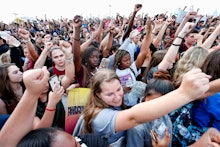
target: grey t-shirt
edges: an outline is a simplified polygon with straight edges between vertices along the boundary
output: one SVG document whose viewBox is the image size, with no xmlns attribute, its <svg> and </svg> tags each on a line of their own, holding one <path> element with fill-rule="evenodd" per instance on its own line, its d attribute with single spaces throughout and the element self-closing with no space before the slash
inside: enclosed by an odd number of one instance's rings
<svg viewBox="0 0 220 147">
<path fill-rule="evenodd" d="M 93 128 L 95 133 L 96 134 L 100 135 L 102 137 L 107 138 L 109 143 L 111 144 L 117 141 L 121 138 L 125 136 L 126 132 L 126 131 L 115 132 L 115 123 L 117 115 L 121 109 L 120 107 L 115 108 L 115 107 L 113 108 L 106 108 L 100 111 L 94 119 L 92 123 Z"/>
<path fill-rule="evenodd" d="M 127 130 L 127 143 L 126 147 L 152 147 L 151 139 L 150 136 L 150 132 L 155 123 L 156 120 L 152 121 L 147 123 L 141 124 L 131 129 Z M 169 116 L 167 115 L 166 115 L 159 118 L 165 125 L 167 127 L 171 137 L 172 135 L 172 123 Z M 169 147 L 171 147 L 171 143 L 170 141 Z"/>
<path fill-rule="evenodd" d="M 153 78 L 153 74 L 158 71 L 158 66 L 154 66 L 156 67 L 152 67 L 149 71 L 147 75 L 147 81 L 149 81 Z"/>
</svg>

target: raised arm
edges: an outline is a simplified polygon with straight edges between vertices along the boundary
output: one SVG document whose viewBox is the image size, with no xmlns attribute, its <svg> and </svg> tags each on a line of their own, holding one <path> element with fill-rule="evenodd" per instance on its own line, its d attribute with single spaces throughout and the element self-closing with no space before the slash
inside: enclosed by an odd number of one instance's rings
<svg viewBox="0 0 220 147">
<path fill-rule="evenodd" d="M 73 81 L 75 74 L 75 68 L 74 64 L 73 59 L 74 58 L 72 52 L 72 48 L 71 44 L 65 41 L 60 41 L 60 46 L 65 55 L 65 74 L 61 81 L 61 85 L 62 85 L 64 89 L 68 88 Z"/>
<path fill-rule="evenodd" d="M 120 25 L 120 30 L 124 32 L 124 29 L 128 21 L 129 20 L 125 17 L 123 17 L 123 22 L 121 26 Z"/>
<path fill-rule="evenodd" d="M 198 46 L 202 46 L 203 42 L 203 35 L 198 33 L 199 34 L 197 34 L 193 37 L 196 39 L 197 45 Z"/>
<path fill-rule="evenodd" d="M 26 44 L 31 56 L 33 61 L 36 61 L 38 59 L 38 55 L 33 44 L 32 43 L 30 39 L 30 35 L 29 31 L 28 31 L 24 29 L 19 28 L 18 33 L 19 35 L 23 40 Z"/>
<path fill-rule="evenodd" d="M 154 27 L 152 31 L 152 34 L 151 41 L 155 40 L 153 39 L 156 38 L 158 33 L 161 29 L 163 25 L 163 21 L 161 19 L 159 20 L 155 19 L 157 20 L 154 20 Z M 149 17 L 148 19 L 150 19 Z"/>
<path fill-rule="evenodd" d="M 15 109 L 3 127 L 0 132 L 0 146 L 5 147 L 15 147 L 18 143 L 28 132 L 32 130 L 34 118 L 36 111 L 37 102 L 39 97 L 41 93 L 44 89 L 46 84 L 47 84 L 49 76 L 49 73 L 45 66 L 41 69 L 37 69 L 25 71 L 23 75 L 23 80 L 26 87 L 26 89 L 23 95 Z M 16 121 L 16 126 L 15 124 Z"/>
<path fill-rule="evenodd" d="M 157 46 L 158 43 L 159 45 L 162 40 L 164 34 L 167 28 L 174 20 L 172 19 L 167 19 L 160 30 L 155 39 L 154 38 L 152 44 L 153 42 L 154 46 Z M 152 35 L 154 35 L 153 32 Z"/>
<path fill-rule="evenodd" d="M 181 23 L 180 24 L 177 29 L 175 33 L 175 36 L 173 37 L 177 37 L 180 32 L 184 27 L 187 22 L 191 19 L 195 19 L 194 18 L 197 14 L 197 12 L 195 11 L 191 11 L 193 12 L 188 12 Z"/>
<path fill-rule="evenodd" d="M 172 66 L 175 61 L 175 58 L 178 52 L 178 50 L 182 41 L 182 40 L 188 32 L 192 31 L 191 30 L 195 25 L 195 23 L 189 22 L 187 22 L 184 27 L 179 34 L 175 39 L 173 42 L 173 43 L 168 50 L 162 61 L 159 63 L 158 68 L 158 69 L 163 70 L 168 70 L 172 63 Z"/>
<path fill-rule="evenodd" d="M 75 72 L 78 73 L 80 71 L 82 63 L 81 62 L 81 54 L 80 39 L 80 30 L 82 23 L 81 17 L 78 15 L 76 15 L 73 20 L 74 31 L 73 36 L 71 39 L 72 39 L 72 53 L 73 53 L 75 58 L 74 62 L 75 66 Z"/>
<path fill-rule="evenodd" d="M 93 31 L 92 33 L 91 31 L 91 37 L 90 38 L 80 45 L 81 49 L 81 53 L 83 53 L 87 47 L 91 45 L 91 44 L 97 36 L 98 31 L 97 33 L 97 31 Z"/>
<path fill-rule="evenodd" d="M 128 26 L 126 30 L 122 39 L 123 42 L 129 35 L 132 29 L 134 21 L 134 19 L 138 11 L 142 8 L 142 4 L 136 4 L 134 8 L 134 10 L 128 24 Z"/>
<path fill-rule="evenodd" d="M 102 35 L 103 29 L 106 19 L 102 19 L 102 21 L 101 21 L 97 30 L 97 33 L 96 38 L 97 42 L 101 43 L 102 39 Z"/>
<path fill-rule="evenodd" d="M 114 26 L 110 26 L 110 30 L 103 40 L 102 41 L 100 45 L 100 49 L 102 53 L 103 57 L 105 57 L 105 58 L 109 56 L 109 53 L 112 46 L 113 38 L 113 30 L 116 28 Z"/>
<path fill-rule="evenodd" d="M 202 73 L 201 69 L 192 69 L 192 70 L 185 74 L 183 80 L 180 87 L 177 89 L 171 92 L 156 99 L 138 104 L 129 109 L 124 110 L 119 112 L 116 118 L 115 125 L 115 130 L 116 132 L 129 129 L 139 124 L 151 121 L 165 115 L 174 110 L 194 100 L 204 94 L 209 88 L 209 80 L 210 76 L 209 76 L 204 73 Z"/>
<path fill-rule="evenodd" d="M 59 84 L 55 85 L 55 87 L 54 91 L 49 93 L 49 98 L 47 106 L 42 118 L 41 119 L 36 116 L 34 120 L 33 127 L 33 129 L 44 128 L 48 127 L 52 127 L 53 122 L 56 110 L 56 106 L 59 101 L 61 100 L 62 96 L 62 95 L 64 92 L 64 90 L 62 86 L 58 86 L 60 85 Z"/>
<path fill-rule="evenodd" d="M 138 55 L 136 60 L 135 61 L 135 62 L 137 69 L 140 69 L 145 60 L 146 57 L 149 51 L 149 48 L 151 43 L 151 39 L 152 25 L 152 21 L 150 20 L 148 20 L 145 26 L 145 30 L 146 34 L 142 42 L 141 48 L 140 49 L 140 53 Z"/>
<path fill-rule="evenodd" d="M 215 27 L 211 26 L 207 29 L 205 29 L 205 34 L 203 35 L 204 37 L 203 38 L 203 42 L 205 42 L 205 41 L 213 31 L 214 31 Z"/>
<path fill-rule="evenodd" d="M 216 38 L 220 33 L 220 22 L 217 27 L 215 29 L 211 34 L 205 41 L 202 45 L 203 48 L 207 49 L 211 48 L 212 45 Z"/>
<path fill-rule="evenodd" d="M 41 53 L 39 57 L 35 63 L 34 68 L 34 69 L 38 68 L 42 68 L 44 65 L 47 57 L 49 53 L 49 51 L 53 45 L 53 43 L 51 42 L 46 42 L 44 48 L 44 49 Z"/>
</svg>

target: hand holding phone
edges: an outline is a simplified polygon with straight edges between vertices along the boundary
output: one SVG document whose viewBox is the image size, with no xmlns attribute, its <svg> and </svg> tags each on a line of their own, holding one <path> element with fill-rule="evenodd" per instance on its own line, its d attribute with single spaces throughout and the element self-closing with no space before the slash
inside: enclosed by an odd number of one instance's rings
<svg viewBox="0 0 220 147">
<path fill-rule="evenodd" d="M 106 58 L 102 58 L 101 62 L 99 66 L 99 68 L 108 68 L 110 61 L 110 59 Z"/>
<path fill-rule="evenodd" d="M 53 92 L 57 83 L 58 84 L 60 85 L 60 82 L 57 75 L 54 75 L 49 78 L 49 83 L 52 90 Z"/>
<path fill-rule="evenodd" d="M 150 132 L 151 139 L 152 138 L 153 139 L 155 143 L 158 143 L 158 141 L 152 129 Z"/>
</svg>

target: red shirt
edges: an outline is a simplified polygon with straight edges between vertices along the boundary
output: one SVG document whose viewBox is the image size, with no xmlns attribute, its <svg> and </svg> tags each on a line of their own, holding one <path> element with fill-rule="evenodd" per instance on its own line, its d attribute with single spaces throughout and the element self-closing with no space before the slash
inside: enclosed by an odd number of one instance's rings
<svg viewBox="0 0 220 147">
<path fill-rule="evenodd" d="M 64 77 L 65 73 L 65 70 L 61 71 L 59 70 L 54 66 L 53 65 L 52 74 L 53 75 L 57 75 L 60 80 Z"/>
</svg>

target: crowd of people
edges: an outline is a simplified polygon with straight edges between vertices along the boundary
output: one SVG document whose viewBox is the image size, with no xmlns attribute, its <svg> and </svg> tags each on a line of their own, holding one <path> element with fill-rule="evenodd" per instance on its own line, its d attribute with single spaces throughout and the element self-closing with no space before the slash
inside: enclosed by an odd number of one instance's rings
<svg viewBox="0 0 220 147">
<path fill-rule="evenodd" d="M 27 147 L 31 146 L 36 147 L 48 146 L 52 147 L 61 146 L 71 147 L 76 146 L 101 147 L 105 146 L 118 147 L 152 147 L 171 147 L 188 146 L 195 147 L 220 146 L 220 32 L 220 17 L 207 16 L 205 21 L 198 11 L 188 11 L 180 23 L 176 21 L 177 15 L 169 16 L 163 13 L 152 16 L 138 14 L 143 4 L 136 4 L 128 17 L 118 14 L 114 17 L 85 19 L 81 16 L 77 15 L 70 19 L 63 18 L 56 20 L 47 18 L 30 21 L 13 22 L 9 24 L 0 22 L 0 125 L 0 146 L 9 147 Z M 64 100 L 68 97 L 68 92 L 74 88 L 90 88 L 87 102 L 82 111 L 73 132 L 65 131 L 66 104 Z"/>
</svg>

